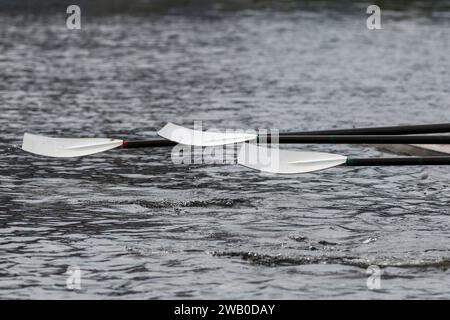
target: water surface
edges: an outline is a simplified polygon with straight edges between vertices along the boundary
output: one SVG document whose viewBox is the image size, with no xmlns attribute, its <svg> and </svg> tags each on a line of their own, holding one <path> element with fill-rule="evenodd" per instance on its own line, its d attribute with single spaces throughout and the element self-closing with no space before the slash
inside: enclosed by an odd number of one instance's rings
<svg viewBox="0 0 450 320">
<path fill-rule="evenodd" d="M 65 29 L 65 14 L 0 13 L 0 152 L 0 297 L 33 299 L 80 298 L 228 298 L 235 299 L 358 298 L 450 298 L 449 176 L 447 167 L 339 168 L 297 176 L 265 176 L 236 165 L 172 165 L 169 148 L 107 152 L 77 159 L 57 159 L 34 156 L 19 149 L 23 132 L 70 137 L 120 137 L 129 139 L 151 137 L 168 121 L 191 127 L 194 120 L 204 120 L 204 128 L 279 128 L 283 130 L 299 130 L 442 122 L 450 120 L 450 42 L 448 10 L 385 10 L 381 30 L 367 30 L 364 4 L 350 10 L 331 8 L 286 9 L 248 8 L 237 10 L 207 8 L 208 14 L 199 15 L 197 10 L 169 10 L 161 13 L 88 15 L 80 32 Z M 388 154 L 363 146 L 289 146 L 355 156 L 374 157 Z M 372 264 L 383 268 L 381 290 L 368 291 L 366 268 Z M 66 289 L 67 267 L 78 266 L 82 273 L 81 291 Z"/>
</svg>

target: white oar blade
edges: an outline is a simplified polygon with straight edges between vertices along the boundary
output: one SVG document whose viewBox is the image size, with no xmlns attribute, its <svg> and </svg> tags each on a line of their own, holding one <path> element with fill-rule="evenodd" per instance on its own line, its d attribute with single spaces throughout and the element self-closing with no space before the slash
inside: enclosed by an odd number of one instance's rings
<svg viewBox="0 0 450 320">
<path fill-rule="evenodd" d="M 162 137 L 180 144 L 198 146 L 216 146 L 235 143 L 239 143 L 256 139 L 258 135 L 254 134 L 245 133 L 227 132 L 223 133 L 215 132 L 206 132 L 187 128 L 171 123 L 167 123 L 162 129 L 158 131 L 158 135 Z"/>
<path fill-rule="evenodd" d="M 319 152 L 286 150 L 275 148 L 270 148 L 248 143 L 244 143 L 241 148 L 238 157 L 238 164 L 260 171 L 279 174 L 297 174 L 311 172 L 333 167 L 346 163 L 347 157 L 341 155 Z"/>
<path fill-rule="evenodd" d="M 416 144 L 412 144 L 412 146 L 425 150 L 435 151 L 436 152 L 444 154 L 450 154 L 450 145 L 446 144 L 428 144 L 424 145 Z"/>
<path fill-rule="evenodd" d="M 123 141 L 122 140 L 102 138 L 55 138 L 25 133 L 23 139 L 22 149 L 28 152 L 40 155 L 52 157 L 74 157 L 83 156 L 105 151 L 122 145 Z"/>
</svg>

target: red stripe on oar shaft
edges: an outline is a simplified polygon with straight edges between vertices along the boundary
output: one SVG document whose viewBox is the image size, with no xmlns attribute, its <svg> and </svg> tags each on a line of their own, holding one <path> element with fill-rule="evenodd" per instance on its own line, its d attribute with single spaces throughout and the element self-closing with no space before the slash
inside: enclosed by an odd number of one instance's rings
<svg viewBox="0 0 450 320">
<path fill-rule="evenodd" d="M 124 140 L 122 144 L 122 148 L 126 148 L 124 149 L 128 148 L 128 141 L 126 140 Z"/>
</svg>

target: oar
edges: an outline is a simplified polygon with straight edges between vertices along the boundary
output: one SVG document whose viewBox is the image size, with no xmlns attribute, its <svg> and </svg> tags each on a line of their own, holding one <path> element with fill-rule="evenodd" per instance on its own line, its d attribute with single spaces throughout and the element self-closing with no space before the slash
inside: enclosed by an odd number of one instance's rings
<svg viewBox="0 0 450 320">
<path fill-rule="evenodd" d="M 307 143 L 330 144 L 342 143 L 349 144 L 450 144 L 450 136 L 416 136 L 386 135 L 376 135 L 372 134 L 366 135 L 324 135 L 312 135 L 310 132 L 301 134 L 285 133 L 280 133 L 278 137 L 278 142 L 286 144 L 291 143 Z M 181 144 L 199 146 L 215 146 L 233 143 L 244 142 L 254 140 L 266 142 L 271 142 L 273 136 L 269 135 L 263 136 L 259 136 L 255 134 L 228 132 L 223 133 L 217 132 L 208 132 L 191 129 L 169 123 L 158 132 L 157 134 L 167 139 Z M 358 129 L 358 133 L 368 129 Z M 414 132 L 418 131 L 417 126 L 414 126 Z M 429 125 L 426 132 L 429 132 Z M 390 131 L 393 127 L 388 127 Z M 328 133 L 334 131 L 328 130 Z"/>
<path fill-rule="evenodd" d="M 247 133 L 225 132 L 225 133 L 194 130 L 171 123 L 167 123 L 158 133 L 159 136 L 181 144 L 199 146 L 214 146 L 232 143 L 236 143 L 254 140 L 266 141 L 270 140 L 269 136 L 259 136 L 253 133 Z M 286 142 L 295 140 L 292 136 L 321 135 L 379 135 L 420 134 L 435 133 L 450 132 L 450 123 L 444 123 L 442 124 L 416 125 L 408 126 L 400 126 L 380 127 L 366 128 L 344 129 L 299 132 L 279 133 L 280 143 L 301 143 L 299 142 Z"/>
<path fill-rule="evenodd" d="M 83 156 L 96 153 L 101 152 L 121 146 L 124 148 L 160 147 L 172 146 L 177 143 L 173 141 L 157 139 L 137 141 L 130 141 L 114 139 L 96 138 L 54 138 L 25 133 L 23 140 L 22 149 L 35 154 L 54 157 L 72 157 Z M 355 144 L 450 144 L 450 136 L 413 136 L 385 135 L 381 136 L 369 135 L 337 135 L 333 136 L 321 135 L 284 135 L 279 137 L 279 143 L 302 143 L 335 144 L 340 143 Z M 236 136 L 228 136 L 225 143 L 239 142 Z M 267 136 L 267 142 L 271 142 L 271 137 Z M 222 143 L 216 145 L 223 145 L 224 140 L 219 139 Z"/>
<path fill-rule="evenodd" d="M 281 135 L 286 134 L 313 135 L 381 135 L 396 135 L 417 134 L 440 133 L 446 133 L 450 132 L 450 123 L 442 123 L 440 124 L 412 125 L 394 126 L 376 127 L 360 128 L 340 129 L 324 130 L 301 132 L 280 133 Z"/>
<path fill-rule="evenodd" d="M 163 139 L 157 139 L 141 141 L 130 141 L 114 139 L 98 138 L 55 138 L 25 133 L 23 138 L 22 149 L 25 151 L 40 155 L 54 157 L 75 157 L 88 155 L 97 153 L 122 146 L 124 148 L 160 147 L 174 146 L 177 143 Z"/>
<path fill-rule="evenodd" d="M 450 165 L 450 156 L 428 157 L 407 157 L 385 158 L 351 158 L 336 154 L 319 152 L 286 150 L 274 148 L 268 148 L 263 146 L 250 143 L 244 143 L 241 148 L 238 157 L 238 164 L 260 171 L 279 174 L 297 174 L 317 171 L 342 165 L 349 166 L 395 166 L 440 165 Z"/>
<path fill-rule="evenodd" d="M 278 137 L 278 142 L 284 144 L 303 144 L 307 143 L 322 144 L 450 144 L 450 136 L 410 135 L 412 136 L 396 135 L 294 135 L 291 134 L 287 135 L 282 135 Z M 257 139 L 268 143 L 273 142 L 271 136 Z"/>
</svg>

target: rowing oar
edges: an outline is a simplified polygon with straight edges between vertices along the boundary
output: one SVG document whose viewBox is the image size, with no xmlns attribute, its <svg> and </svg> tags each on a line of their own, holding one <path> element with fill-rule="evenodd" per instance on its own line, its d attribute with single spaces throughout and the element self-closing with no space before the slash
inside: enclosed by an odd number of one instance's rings
<svg viewBox="0 0 450 320">
<path fill-rule="evenodd" d="M 25 133 L 23 139 L 22 149 L 35 154 L 54 157 L 72 157 L 83 156 L 97 153 L 122 146 L 124 148 L 142 148 L 165 147 L 173 146 L 179 143 L 190 145 L 205 146 L 213 146 L 231 143 L 238 143 L 261 138 L 254 134 L 238 133 L 224 133 L 206 132 L 193 130 L 169 123 L 157 133 L 167 139 L 156 139 L 136 141 L 131 141 L 115 139 L 99 138 L 55 138 Z M 303 137 L 303 143 L 315 142 L 319 139 L 324 143 L 353 143 L 351 142 L 342 142 L 350 137 L 341 137 L 341 141 L 337 141 L 334 137 L 327 137 L 322 135 L 331 134 L 337 135 L 342 134 L 351 135 L 354 133 L 371 135 L 378 134 L 399 134 L 436 133 L 450 131 L 450 124 L 437 124 L 433 125 L 402 126 L 394 127 L 364 128 L 337 130 L 314 131 L 298 133 L 280 133 L 281 143 L 295 143 L 291 141 L 300 141 L 300 135 L 319 134 L 323 136 L 315 136 Z M 394 142 L 395 137 L 386 137 L 384 138 L 391 141 L 384 143 L 419 143 L 418 140 L 410 141 L 412 139 L 407 138 L 401 142 Z M 423 142 L 423 144 L 431 143 L 432 144 L 445 142 L 437 142 L 438 137 L 425 137 L 425 139 L 431 142 Z M 351 136 L 360 142 L 352 142 L 361 144 L 361 140 L 367 141 L 369 137 L 365 137 Z M 418 139 L 421 137 L 416 137 L 413 139 Z"/>
<path fill-rule="evenodd" d="M 245 143 L 241 148 L 238 157 L 238 164 L 260 171 L 279 174 L 296 174 L 312 172 L 342 165 L 349 166 L 399 166 L 450 165 L 450 156 L 426 157 L 406 157 L 384 158 L 351 158 L 337 154 L 319 152 L 287 150 L 275 148 L 268 148 L 263 146 L 250 143 Z"/>
<path fill-rule="evenodd" d="M 343 129 L 321 130 L 316 131 L 300 132 L 280 133 L 280 135 L 287 134 L 310 135 L 396 135 L 417 134 L 440 133 L 446 133 L 450 132 L 450 123 L 442 123 L 440 124 L 412 125 L 394 126 L 377 127 L 359 128 Z"/>
<path fill-rule="evenodd" d="M 387 137 L 371 138 L 366 136 L 385 135 L 396 135 L 436 133 L 450 132 L 450 122 L 443 124 L 438 124 L 386 127 L 361 128 L 349 129 L 323 130 L 319 131 L 295 132 L 279 133 L 279 143 L 385 143 L 422 143 L 417 141 L 422 139 L 415 140 L 407 138 L 404 140 Z M 239 143 L 253 140 L 267 142 L 271 142 L 271 135 L 259 135 L 252 133 L 224 132 L 226 133 L 194 130 L 171 123 L 167 123 L 162 129 L 158 131 L 158 135 L 171 141 L 186 145 L 201 146 L 215 146 L 234 143 Z M 435 140 L 433 136 L 432 138 L 424 138 L 423 141 L 434 141 L 432 142 L 423 142 L 424 144 L 447 143 L 446 137 L 441 137 Z M 353 136 L 359 135 L 359 137 L 341 137 L 337 139 L 336 137 L 323 137 L 326 135 Z"/>
<path fill-rule="evenodd" d="M 138 141 L 130 141 L 114 139 L 96 138 L 53 138 L 25 133 L 23 140 L 22 149 L 35 154 L 54 157 L 74 157 L 87 155 L 96 153 L 122 146 L 122 148 L 166 147 L 175 145 L 176 142 L 158 139 Z M 350 144 L 450 144 L 450 136 L 407 136 L 385 135 L 381 136 L 367 135 L 345 135 L 341 136 L 313 135 L 285 135 L 279 137 L 279 143 L 287 144 L 292 143 L 300 144 L 302 143 L 335 144 L 341 143 Z M 270 142 L 271 136 L 266 140 Z"/>
<path fill-rule="evenodd" d="M 116 139 L 98 138 L 55 138 L 25 133 L 23 138 L 22 149 L 25 151 L 40 155 L 54 157 L 75 157 L 93 154 L 120 147 L 127 149 L 132 148 L 142 148 L 147 147 L 152 148 L 173 146 L 178 143 L 163 139 L 158 139 L 139 141 L 129 141 Z"/>
</svg>

